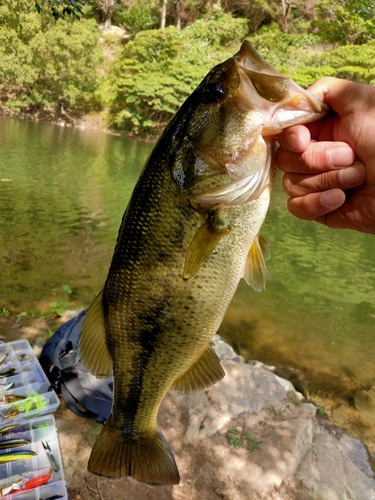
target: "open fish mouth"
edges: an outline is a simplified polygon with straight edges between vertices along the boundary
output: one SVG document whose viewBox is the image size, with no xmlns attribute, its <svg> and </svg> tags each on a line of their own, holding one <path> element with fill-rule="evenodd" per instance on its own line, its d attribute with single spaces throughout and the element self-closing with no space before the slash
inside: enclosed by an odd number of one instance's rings
<svg viewBox="0 0 375 500">
<path fill-rule="evenodd" d="M 217 133 L 232 138 L 232 143 L 218 144 L 210 137 L 210 141 L 197 141 L 196 146 L 197 150 L 202 157 L 220 164 L 227 175 L 220 185 L 213 186 L 201 181 L 189 190 L 193 201 L 200 203 L 238 205 L 257 198 L 273 177 L 272 175 L 275 137 L 284 129 L 292 125 L 314 121 L 326 115 L 330 109 L 327 105 L 298 85 L 290 78 L 279 72 L 259 55 L 249 41 L 244 41 L 238 53 L 221 65 L 219 76 L 226 75 L 226 83 L 228 90 L 228 97 L 223 106 L 227 105 L 227 116 L 233 117 L 232 121 L 223 119 L 222 130 Z M 236 137 L 236 129 L 241 127 L 245 132 L 241 138 Z"/>
<path fill-rule="evenodd" d="M 329 107 L 313 95 L 298 85 L 290 78 L 277 71 L 273 66 L 263 59 L 247 39 L 242 45 L 238 53 L 234 56 L 240 77 L 240 83 L 233 103 L 243 109 L 253 109 L 264 113 L 268 118 L 263 125 L 262 136 L 277 134 L 287 127 L 295 124 L 313 121 L 328 113 Z"/>
</svg>

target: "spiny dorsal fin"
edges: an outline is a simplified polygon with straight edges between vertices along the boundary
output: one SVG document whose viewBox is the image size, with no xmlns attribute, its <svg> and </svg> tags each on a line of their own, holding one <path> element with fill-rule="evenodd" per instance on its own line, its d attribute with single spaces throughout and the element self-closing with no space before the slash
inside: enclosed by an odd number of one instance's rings
<svg viewBox="0 0 375 500">
<path fill-rule="evenodd" d="M 243 277 L 248 285 L 252 286 L 256 291 L 260 292 L 265 288 L 266 282 L 266 267 L 265 260 L 270 259 L 270 251 L 268 241 L 262 235 L 258 234 L 255 238 L 247 257 L 245 265 Z"/>
<path fill-rule="evenodd" d="M 188 249 L 186 256 L 183 277 L 186 280 L 190 279 L 200 268 L 207 260 L 223 236 L 227 233 L 228 229 L 215 230 L 209 221 L 206 221 L 200 228 L 195 235 Z"/>
<path fill-rule="evenodd" d="M 170 390 L 174 392 L 183 393 L 188 393 L 203 390 L 213 385 L 222 379 L 226 375 L 222 367 L 219 359 L 213 349 L 209 345 L 198 360 L 180 377 L 173 382 Z"/>
<path fill-rule="evenodd" d="M 98 378 L 107 378 L 110 374 L 112 370 L 112 360 L 108 350 L 106 341 L 105 328 L 102 301 L 102 290 L 95 299 L 87 311 L 80 336 L 79 347 L 82 362 L 85 368 Z"/>
</svg>

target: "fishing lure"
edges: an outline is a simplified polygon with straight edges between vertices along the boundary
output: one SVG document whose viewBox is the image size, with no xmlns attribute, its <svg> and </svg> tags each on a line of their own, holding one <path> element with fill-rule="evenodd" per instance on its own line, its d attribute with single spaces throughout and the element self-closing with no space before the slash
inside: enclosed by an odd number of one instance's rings
<svg viewBox="0 0 375 500">
<path fill-rule="evenodd" d="M 15 492 L 19 491 L 20 485 L 20 484 L 22 481 L 22 479 L 19 479 L 19 480 L 11 484 L 4 486 L 0 489 L 0 496 L 3 497 L 4 497 Z"/>
<path fill-rule="evenodd" d="M 14 401 L 9 403 L 11 407 L 6 413 L 2 413 L 3 418 L 11 418 L 21 413 L 26 413 L 33 410 L 38 410 L 44 407 L 47 403 L 47 398 L 41 395 L 34 391 L 31 391 L 26 397 L 22 397 L 19 401 L 17 396 Z"/>
<path fill-rule="evenodd" d="M 25 482 L 24 486 L 19 490 L 17 491 L 25 491 L 29 490 L 42 486 L 48 482 L 48 481 L 52 476 L 52 469 L 50 469 L 50 471 L 46 474 L 33 478 Z"/>
<path fill-rule="evenodd" d="M 27 430 L 24 425 L 18 424 L 12 424 L 14 425 L 10 425 L 0 428 L 0 436 L 2 436 L 6 435 L 10 433 L 19 433 L 26 432 Z"/>
<path fill-rule="evenodd" d="M 4 363 L 6 360 L 10 352 L 10 351 L 6 352 L 5 353 L 1 359 L 0 360 L 0 365 Z"/>
<path fill-rule="evenodd" d="M 27 396 L 23 396 L 11 394 L 6 394 L 8 395 L 4 395 L 3 402 L 1 404 L 3 405 L 10 404 L 24 400 L 26 397 Z"/>
<path fill-rule="evenodd" d="M 30 444 L 31 440 L 27 439 L 15 438 L 17 439 L 14 439 L 4 440 L 0 442 L 0 450 L 2 450 L 24 446 Z"/>
<path fill-rule="evenodd" d="M 17 372 L 15 368 L 6 368 L 2 370 L 0 370 L 0 378 L 3 378 L 11 376 L 17 375 Z"/>
<path fill-rule="evenodd" d="M 5 463 L 18 461 L 32 458 L 38 454 L 36 452 L 27 450 L 22 450 L 24 451 L 15 451 L 3 454 L 0 455 L 0 464 L 4 464 Z"/>
<path fill-rule="evenodd" d="M 9 383 L 7 384 L 0 384 L 0 393 L 5 392 L 13 388 L 14 384 L 15 383 Z"/>
<path fill-rule="evenodd" d="M 20 479 L 11 484 L 4 487 L 0 489 L 0 496 L 3 497 L 8 495 L 22 492 L 34 489 L 34 488 L 39 487 L 45 485 L 52 476 L 52 468 L 48 473 L 32 478 L 26 481 Z"/>
</svg>

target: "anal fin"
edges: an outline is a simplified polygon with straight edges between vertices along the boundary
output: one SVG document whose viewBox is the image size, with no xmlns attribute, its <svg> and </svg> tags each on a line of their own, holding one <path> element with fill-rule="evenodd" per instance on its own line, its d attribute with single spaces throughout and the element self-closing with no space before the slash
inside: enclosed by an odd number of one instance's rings
<svg viewBox="0 0 375 500">
<path fill-rule="evenodd" d="M 112 370 L 112 359 L 108 350 L 106 341 L 104 317 L 102 302 L 102 292 L 100 292 L 87 311 L 80 336 L 79 345 L 79 349 L 83 365 L 89 371 L 98 378 L 107 378 L 110 374 Z"/>
<path fill-rule="evenodd" d="M 200 391 L 212 386 L 223 378 L 225 374 L 218 357 L 210 345 L 206 349 L 200 357 L 185 373 L 173 382 L 170 390 L 179 393 L 188 393 Z"/>
</svg>

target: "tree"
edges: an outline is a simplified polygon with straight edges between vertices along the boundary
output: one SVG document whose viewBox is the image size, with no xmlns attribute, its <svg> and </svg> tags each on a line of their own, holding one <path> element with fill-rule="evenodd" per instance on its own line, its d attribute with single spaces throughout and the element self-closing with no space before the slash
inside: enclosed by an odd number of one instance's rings
<svg viewBox="0 0 375 500">
<path fill-rule="evenodd" d="M 164 29 L 166 26 L 166 22 L 167 6 L 168 0 L 162 0 L 161 18 L 160 27 L 162 29 Z"/>
<path fill-rule="evenodd" d="M 35 7 L 40 15 L 41 11 L 42 13 L 43 7 L 47 7 L 51 12 L 54 18 L 57 19 L 66 17 L 72 17 L 76 19 L 79 19 L 83 13 L 83 9 L 87 4 L 87 0 L 35 0 Z"/>
<path fill-rule="evenodd" d="M 54 19 L 52 11 L 45 6 L 39 15 L 30 0 L 9 0 L 0 10 L 0 73 L 2 77 L 0 83 L 0 100 L 2 108 L 14 113 L 41 113 L 45 116 L 78 115 L 98 106 L 97 89 L 100 83 L 99 70 L 101 56 L 98 46 L 99 31 L 94 21 L 83 19 L 73 22 L 69 19 Z"/>
<path fill-rule="evenodd" d="M 102 13 L 104 24 L 104 29 L 107 30 L 111 27 L 111 22 L 115 4 L 115 0 L 99 0 L 99 6 Z"/>
<path fill-rule="evenodd" d="M 181 29 L 181 23 L 180 6 L 180 0 L 174 0 L 174 6 L 176 17 L 176 27 L 179 29 Z"/>
<path fill-rule="evenodd" d="M 109 114 L 115 127 L 133 135 L 146 136 L 157 136 L 183 102 L 205 75 L 210 68 L 227 58 L 237 51 L 247 32 L 246 19 L 236 19 L 218 9 L 208 21 L 201 19 L 181 31 L 174 26 L 163 29 L 151 30 L 139 32 L 134 39 L 126 44 L 119 59 L 115 61 L 107 82 L 105 96 L 110 112 Z"/>
<path fill-rule="evenodd" d="M 222 0 L 223 9 L 227 12 L 230 12 L 237 17 L 243 17 L 247 18 L 250 31 L 257 32 L 263 26 L 276 22 L 284 33 L 288 33 L 292 24 L 296 19 L 307 18 L 310 13 L 311 7 L 315 4 L 316 0 L 311 0 L 309 3 L 302 0 Z"/>
<path fill-rule="evenodd" d="M 366 42 L 375 38 L 375 4 L 373 0 L 324 0 L 316 6 L 317 19 L 314 22 L 313 26 L 318 29 L 323 39 L 329 42 L 337 42 L 341 44 L 361 44 Z"/>
</svg>

